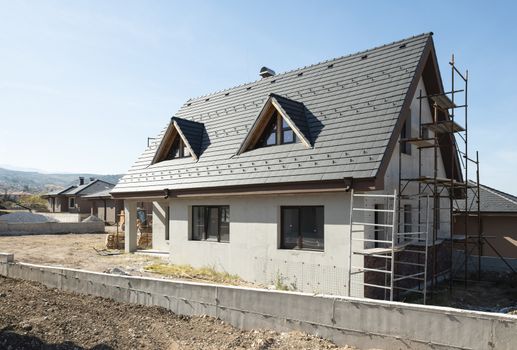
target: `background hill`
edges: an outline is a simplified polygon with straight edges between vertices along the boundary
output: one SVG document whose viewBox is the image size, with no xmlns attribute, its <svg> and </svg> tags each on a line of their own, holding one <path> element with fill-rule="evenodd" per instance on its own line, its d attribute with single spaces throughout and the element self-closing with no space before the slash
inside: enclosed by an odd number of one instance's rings
<svg viewBox="0 0 517 350">
<path fill-rule="evenodd" d="M 0 168 L 0 194 L 4 194 L 6 190 L 9 192 L 18 192 L 20 191 L 34 193 L 38 193 L 45 192 L 52 189 L 61 188 L 73 184 L 78 184 L 78 176 L 84 176 L 87 182 L 90 177 L 98 178 L 111 183 L 116 184 L 123 175 L 105 175 L 82 173 L 84 174 L 49 174 L 32 171 L 22 171 Z"/>
</svg>

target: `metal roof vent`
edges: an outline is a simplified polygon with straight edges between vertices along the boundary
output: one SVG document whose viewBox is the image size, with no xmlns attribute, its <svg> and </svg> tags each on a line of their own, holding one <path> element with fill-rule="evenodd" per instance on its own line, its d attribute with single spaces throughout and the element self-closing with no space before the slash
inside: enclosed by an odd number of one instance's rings
<svg viewBox="0 0 517 350">
<path fill-rule="evenodd" d="M 265 78 L 273 76 L 276 74 L 273 70 L 265 66 L 261 68 L 259 74 L 262 78 Z"/>
</svg>

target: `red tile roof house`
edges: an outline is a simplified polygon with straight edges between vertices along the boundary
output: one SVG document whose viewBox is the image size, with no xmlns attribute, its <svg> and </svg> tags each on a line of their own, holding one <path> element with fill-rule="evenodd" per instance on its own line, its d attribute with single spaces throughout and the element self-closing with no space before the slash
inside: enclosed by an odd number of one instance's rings
<svg viewBox="0 0 517 350">
<path fill-rule="evenodd" d="M 418 169 L 415 146 L 407 143 L 399 150 L 401 132 L 407 137 L 418 136 L 418 96 L 444 92 L 431 32 L 362 52 L 330 60 L 277 75 L 263 67 L 260 80 L 187 101 L 166 124 L 154 143 L 147 148 L 110 194 L 125 200 L 126 222 L 126 252 L 136 251 L 136 201 L 153 201 L 153 242 L 162 241 L 153 248 L 169 251 L 171 263 L 208 266 L 237 275 L 246 280 L 263 284 L 272 284 L 281 279 L 282 283 L 301 291 L 346 295 L 353 293 L 348 290 L 350 266 L 365 264 L 362 256 L 349 258 L 351 189 L 358 193 L 393 194 L 398 184 L 399 156 L 403 164 L 404 176 L 415 176 Z M 445 179 L 457 160 L 440 153 L 438 171 Z M 427 98 L 423 104 L 422 117 L 430 123 L 433 119 Z M 362 226 L 362 238 L 367 239 L 375 234 L 373 228 Z M 441 225 L 439 236 L 449 236 L 449 225 Z M 373 209 L 376 199 L 361 203 Z M 354 295 L 364 296 L 364 289 L 357 288 Z M 372 246 L 368 241 L 352 243 Z M 414 218 L 402 224 L 412 226 Z M 449 117 L 445 114 L 438 117 L 443 120 Z"/>
</svg>

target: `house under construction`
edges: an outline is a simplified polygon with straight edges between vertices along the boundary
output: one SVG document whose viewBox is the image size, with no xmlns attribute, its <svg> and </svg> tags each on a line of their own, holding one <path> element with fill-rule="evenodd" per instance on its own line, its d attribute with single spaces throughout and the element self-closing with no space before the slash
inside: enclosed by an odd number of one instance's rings
<svg viewBox="0 0 517 350">
<path fill-rule="evenodd" d="M 429 288 L 463 268 L 455 264 L 453 244 L 464 247 L 479 241 L 462 232 L 460 237 L 453 229 L 453 203 L 466 197 L 466 191 L 478 191 L 465 180 L 478 170 L 478 161 L 469 154 L 467 126 L 467 77 L 451 63 L 453 78 L 465 85 L 459 89 L 455 80 L 451 91 L 444 91 L 431 32 L 368 50 L 279 74 L 264 66 L 260 71 L 261 79 L 251 83 L 188 100 L 151 143 L 112 192 L 113 197 L 125 199 L 125 247 L 128 252 L 136 250 L 137 228 L 135 222 L 138 201 L 153 202 L 153 249 L 169 252 L 171 263 L 211 266 L 261 284 L 282 284 L 301 291 L 396 300 L 406 293 L 421 293 L 425 297 Z"/>
</svg>

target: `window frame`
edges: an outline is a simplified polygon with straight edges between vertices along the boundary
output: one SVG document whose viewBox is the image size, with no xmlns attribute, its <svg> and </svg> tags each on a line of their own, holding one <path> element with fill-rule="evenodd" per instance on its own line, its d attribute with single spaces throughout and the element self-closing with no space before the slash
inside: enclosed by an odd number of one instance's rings
<svg viewBox="0 0 517 350">
<path fill-rule="evenodd" d="M 222 243 L 230 243 L 230 205 L 193 205 L 191 208 L 191 231 L 190 240 L 195 241 L 202 241 Z M 195 208 L 203 208 L 204 213 L 203 232 L 203 237 L 199 238 L 194 238 L 194 225 L 195 227 L 194 212 Z M 212 208 L 217 208 L 218 210 L 217 235 L 217 239 L 212 238 L 208 238 L 208 227 L 210 218 L 208 214 Z M 224 208 L 228 211 L 228 240 L 221 240 L 222 209 Z"/>
<path fill-rule="evenodd" d="M 165 160 L 172 160 L 177 159 L 186 158 L 191 156 L 190 150 L 188 148 L 186 144 L 183 140 L 178 134 L 173 140 L 166 158 Z M 175 148 L 176 141 L 177 143 L 177 156 L 174 156 L 176 147 Z M 185 148 L 188 152 L 188 154 L 185 153 Z"/>
<path fill-rule="evenodd" d="M 256 144 L 255 149 L 259 148 L 276 146 L 286 144 L 293 144 L 298 142 L 298 138 L 293 128 L 292 129 L 279 112 L 275 109 L 269 117 L 268 123 L 262 132 Z M 293 135 L 292 141 L 286 142 L 284 140 L 286 131 L 291 131 Z M 272 134 L 273 128 L 275 131 L 275 142 L 270 144 L 267 143 L 267 141 Z M 286 127 L 284 127 L 284 121 L 285 121 Z"/>
<path fill-rule="evenodd" d="M 166 206 L 165 221 L 166 221 L 165 228 L 165 241 L 170 241 L 170 206 L 168 205 Z"/>
<path fill-rule="evenodd" d="M 402 140 L 406 139 L 406 140 L 411 138 L 411 127 L 412 129 L 411 120 L 411 113 L 408 118 L 404 121 L 400 135 L 400 139 Z M 411 143 L 407 141 L 401 141 L 400 144 L 400 151 L 402 154 L 411 155 L 412 153 Z"/>
<path fill-rule="evenodd" d="M 321 252 L 325 252 L 325 212 L 324 205 L 302 205 L 298 206 L 288 205 L 286 206 L 280 206 L 280 240 L 279 249 L 286 250 L 301 250 L 306 251 Z M 303 243 L 303 238 L 301 221 L 300 208 L 322 208 L 322 233 L 323 245 L 322 249 L 304 248 Z M 284 209 L 298 209 L 298 239 L 301 239 L 301 247 L 286 247 L 284 241 L 285 236 L 284 227 Z"/>
<path fill-rule="evenodd" d="M 68 207 L 71 208 L 75 208 L 76 206 L 75 197 L 69 197 L 68 203 Z M 73 205 L 71 204 L 72 202 L 73 204 Z"/>
</svg>

